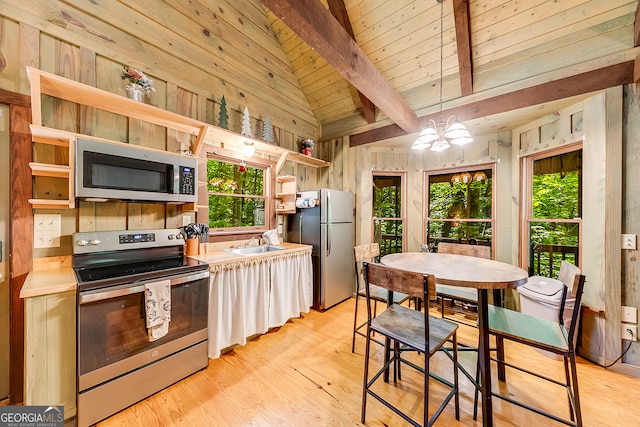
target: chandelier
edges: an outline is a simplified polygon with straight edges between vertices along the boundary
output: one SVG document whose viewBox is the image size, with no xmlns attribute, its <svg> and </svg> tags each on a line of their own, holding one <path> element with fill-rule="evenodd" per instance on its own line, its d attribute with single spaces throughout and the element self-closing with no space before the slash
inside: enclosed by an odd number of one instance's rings
<svg viewBox="0 0 640 427">
<path fill-rule="evenodd" d="M 474 140 L 464 125 L 458 121 L 455 115 L 451 115 L 445 122 L 442 114 L 443 108 L 443 18 L 444 14 L 443 9 L 443 4 L 444 0 L 436 0 L 440 5 L 440 98 L 440 113 L 438 123 L 429 118 L 428 127 L 421 131 L 419 135 L 412 145 L 411 149 L 424 149 L 430 146 L 432 151 L 442 151 L 450 147 L 451 144 L 456 145 L 462 145 L 470 143 Z"/>
<path fill-rule="evenodd" d="M 469 172 L 465 172 L 458 174 L 454 174 L 451 179 L 451 183 L 458 183 L 469 184 L 473 181 L 480 182 L 488 178 L 483 171 L 477 171 L 472 176 Z"/>
</svg>

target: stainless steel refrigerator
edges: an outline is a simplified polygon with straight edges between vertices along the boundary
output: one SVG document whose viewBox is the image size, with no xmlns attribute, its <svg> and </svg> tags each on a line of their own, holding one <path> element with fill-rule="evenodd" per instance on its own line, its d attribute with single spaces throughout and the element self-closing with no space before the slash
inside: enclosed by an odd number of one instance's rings
<svg viewBox="0 0 640 427">
<path fill-rule="evenodd" d="M 313 308 L 317 310 L 327 309 L 348 298 L 353 294 L 354 280 L 354 257 L 353 253 L 354 239 L 354 198 L 352 193 L 329 189 L 321 189 L 298 193 L 298 198 L 302 200 L 315 199 L 319 202 L 315 207 L 297 208 L 296 213 L 288 218 L 287 238 L 289 242 L 312 245 L 312 258 L 314 282 L 314 289 Z"/>
</svg>

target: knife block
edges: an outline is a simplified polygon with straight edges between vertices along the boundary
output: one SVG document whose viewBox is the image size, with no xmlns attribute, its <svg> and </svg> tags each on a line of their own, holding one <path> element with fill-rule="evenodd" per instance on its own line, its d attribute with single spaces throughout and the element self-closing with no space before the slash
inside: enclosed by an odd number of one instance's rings
<svg viewBox="0 0 640 427">
<path fill-rule="evenodd" d="M 199 242 L 200 242 L 199 238 L 188 238 L 190 239 L 186 239 L 186 255 L 198 255 L 199 253 Z"/>
</svg>

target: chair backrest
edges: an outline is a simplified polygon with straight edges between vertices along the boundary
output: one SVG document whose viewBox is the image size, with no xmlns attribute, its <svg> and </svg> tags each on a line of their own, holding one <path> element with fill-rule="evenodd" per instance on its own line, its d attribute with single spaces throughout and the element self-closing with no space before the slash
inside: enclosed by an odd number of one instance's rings
<svg viewBox="0 0 640 427">
<path fill-rule="evenodd" d="M 360 245 L 354 247 L 354 252 L 356 283 L 356 288 L 355 293 L 359 292 L 362 288 L 360 280 L 362 276 L 362 268 L 361 266 L 362 262 L 374 262 L 380 254 L 379 243 L 375 242 L 376 243 L 371 243 Z"/>
<path fill-rule="evenodd" d="M 376 285 L 392 292 L 398 292 L 422 299 L 427 300 L 432 297 L 435 293 L 436 286 L 435 281 L 435 276 L 426 274 L 397 269 L 380 264 L 363 262 L 363 276 L 367 292 L 369 292 L 369 285 Z M 392 298 L 389 298 L 389 304 L 393 303 Z"/>
<path fill-rule="evenodd" d="M 491 259 L 491 250 L 490 246 L 478 245 L 460 244 L 454 243 L 440 242 L 438 245 L 438 253 L 442 253 L 451 254 L 471 256 L 481 258 Z"/>
<path fill-rule="evenodd" d="M 572 345 L 575 344 L 574 338 L 577 327 L 577 322 L 580 312 L 581 300 L 585 281 L 585 277 L 577 266 L 566 261 L 562 261 L 559 273 L 559 279 L 564 285 L 562 298 L 560 303 L 559 312 L 559 322 L 562 326 L 565 323 L 563 317 L 564 313 L 565 300 L 568 294 L 575 298 L 574 305 L 571 316 L 571 320 L 568 333 L 568 340 Z"/>
<path fill-rule="evenodd" d="M 359 262 L 366 261 L 371 262 L 380 255 L 379 244 L 378 242 L 373 243 L 365 244 L 354 247 L 354 256 L 355 262 Z"/>
</svg>

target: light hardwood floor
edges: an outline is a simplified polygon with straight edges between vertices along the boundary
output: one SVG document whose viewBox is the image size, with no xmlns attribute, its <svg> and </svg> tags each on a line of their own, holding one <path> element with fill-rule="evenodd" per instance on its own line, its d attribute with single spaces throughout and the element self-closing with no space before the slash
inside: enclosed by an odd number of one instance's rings
<svg viewBox="0 0 640 427">
<path fill-rule="evenodd" d="M 247 343 L 210 362 L 207 368 L 99 423 L 97 427 L 159 426 L 360 426 L 364 339 L 358 336 L 355 353 L 351 354 L 351 330 L 355 300 L 351 299 L 323 313 L 313 311 Z M 640 380 L 612 372 L 580 358 L 578 369 L 584 426 L 625 426 L 640 425 Z M 563 416 L 568 414 L 566 396 L 561 388 L 508 369 L 506 384 L 497 384 L 495 373 L 493 386 Z M 555 426 L 560 424 L 494 398 L 494 426 Z M 461 418 L 456 422 L 451 403 L 435 424 L 443 426 L 480 426 L 481 422 L 473 422 L 473 389 L 470 382 L 461 375 Z M 507 343 L 507 360 L 518 360 L 559 377 L 563 375 L 562 362 L 553 360 L 535 351 L 517 344 Z M 421 413 L 420 380 L 406 367 L 402 372 L 403 404 L 416 415 Z M 401 419 L 377 402 L 369 398 L 366 425 L 378 427 L 404 425 Z M 433 370 L 447 376 L 451 365 L 444 355 L 437 355 Z M 471 343 L 478 339 L 474 328 L 461 326 L 460 340 Z M 463 363 L 474 372 L 475 353 L 465 352 L 460 354 Z M 434 385 L 435 394 L 439 393 L 438 385 Z M 376 352 L 381 359 L 378 345 Z"/>
</svg>

